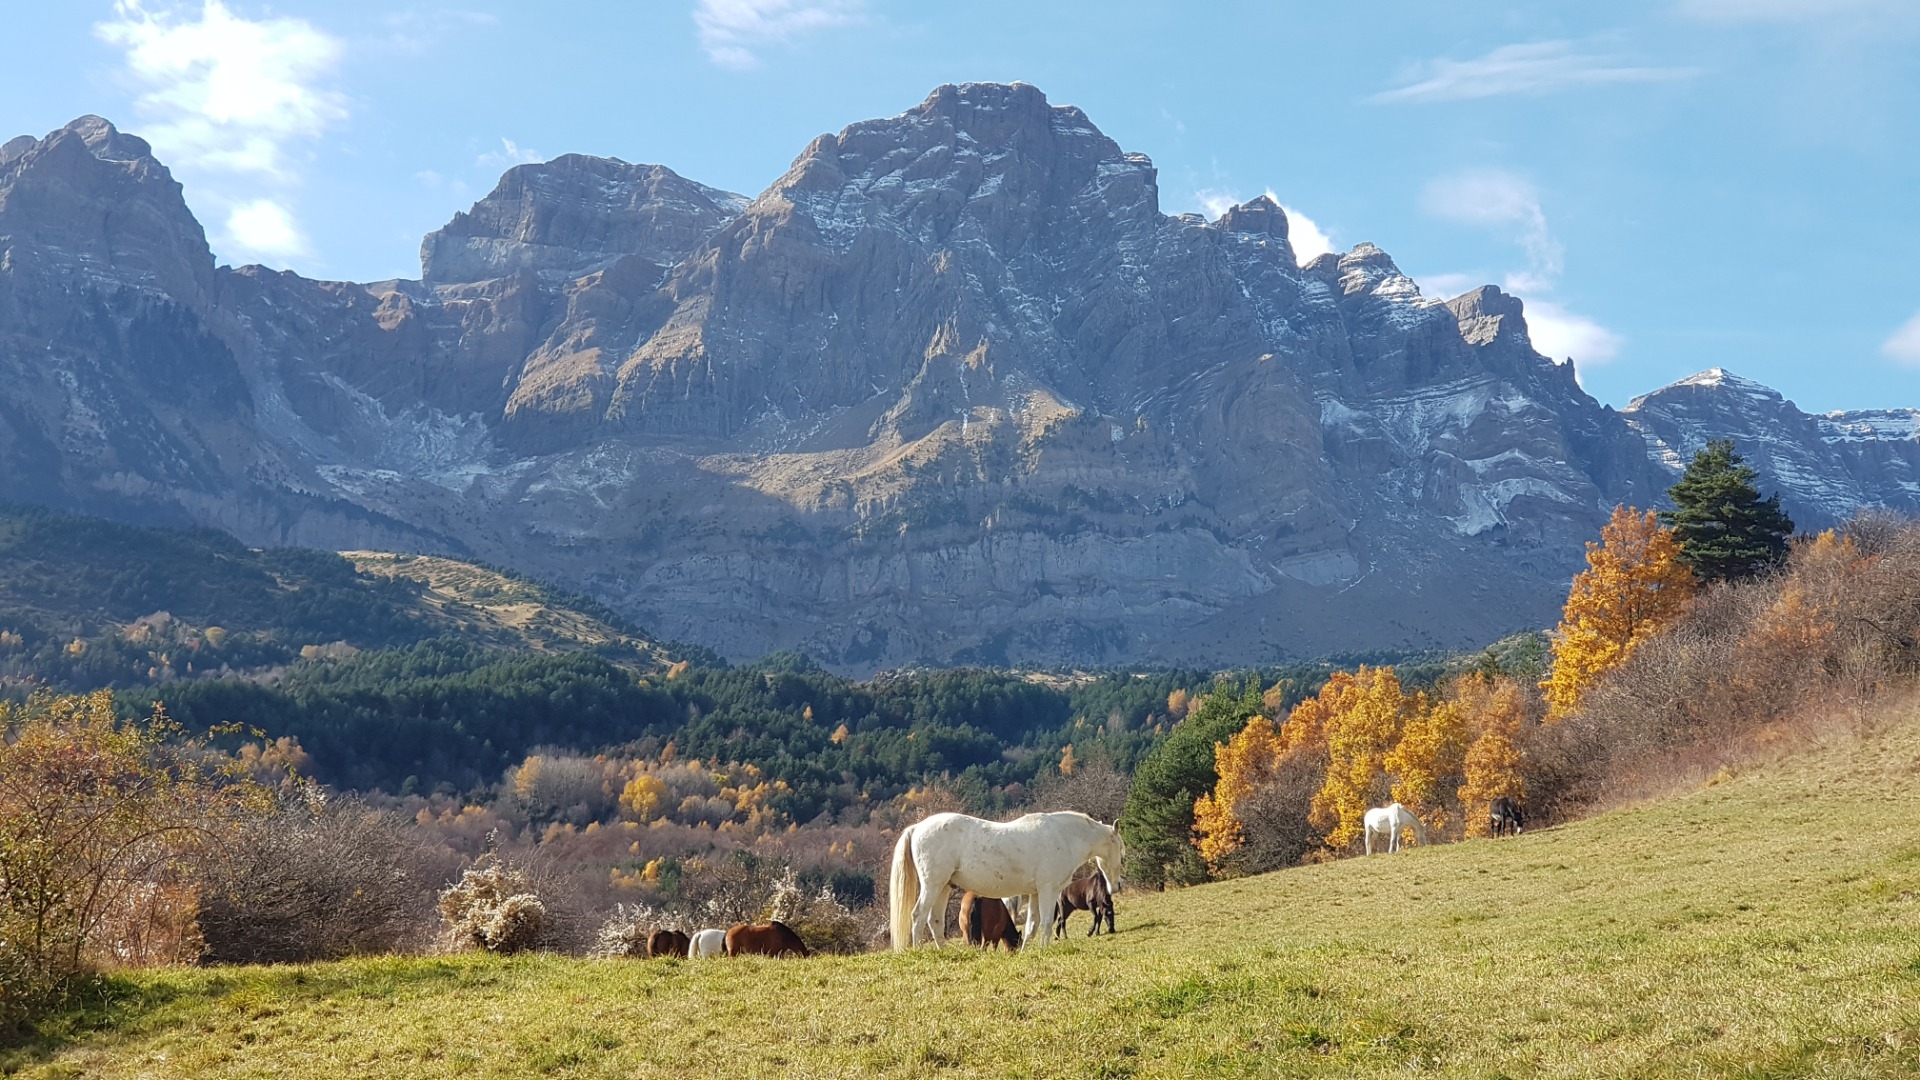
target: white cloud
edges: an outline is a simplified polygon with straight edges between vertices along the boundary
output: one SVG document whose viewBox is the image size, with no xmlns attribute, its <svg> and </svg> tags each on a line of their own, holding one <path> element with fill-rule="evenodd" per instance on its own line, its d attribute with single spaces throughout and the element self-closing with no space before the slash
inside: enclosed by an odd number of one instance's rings
<svg viewBox="0 0 1920 1080">
<path fill-rule="evenodd" d="M 1336 250 L 1330 234 L 1304 213 L 1282 202 L 1270 188 L 1264 191 L 1265 196 L 1281 207 L 1289 222 L 1289 241 L 1294 250 L 1297 264 L 1303 266 L 1320 255 Z M 1193 198 L 1208 219 L 1216 220 L 1229 209 L 1246 201 L 1229 190 L 1217 188 L 1205 188 L 1195 192 Z"/>
<path fill-rule="evenodd" d="M 1916 314 L 1893 333 L 1881 346 L 1880 350 L 1883 356 L 1902 367 L 1920 368 L 1920 314 Z"/>
<path fill-rule="evenodd" d="M 697 0 L 693 15 L 701 46 L 715 65 L 736 70 L 748 70 L 760 66 L 759 52 L 766 47 L 783 44 L 803 34 L 849 23 L 856 19 L 863 0 Z"/>
<path fill-rule="evenodd" d="M 1294 250 L 1297 264 L 1304 266 L 1319 256 L 1336 250 L 1330 235 L 1308 216 L 1295 208 L 1282 204 L 1289 221 L 1289 238 Z"/>
<path fill-rule="evenodd" d="M 1622 338 L 1590 318 L 1570 311 L 1556 303 L 1510 289 L 1523 299 L 1530 340 L 1538 352 L 1556 361 L 1574 362 L 1583 367 L 1608 362 L 1616 358 L 1622 346 Z"/>
<path fill-rule="evenodd" d="M 311 247 L 287 207 L 271 199 L 261 198 L 234 207 L 227 217 L 224 237 L 228 245 L 244 253 L 281 260 L 309 255 Z"/>
<path fill-rule="evenodd" d="M 523 148 L 510 139 L 502 137 L 500 150 L 483 153 L 476 158 L 476 165 L 483 168 L 502 169 L 521 164 L 539 163 L 545 160 L 545 156 L 539 152 L 530 148 Z"/>
<path fill-rule="evenodd" d="M 141 0 L 119 0 L 113 19 L 94 26 L 97 37 L 125 50 L 127 72 L 144 88 L 136 107 L 150 123 L 142 132 L 171 163 L 287 179 L 289 143 L 318 135 L 348 114 L 344 98 L 322 85 L 343 53 L 340 42 L 301 19 L 281 17 L 255 21 L 237 17 L 220 0 L 206 0 L 194 19 L 169 6 L 151 9 Z"/>
<path fill-rule="evenodd" d="M 1565 252 L 1552 235 L 1537 191 L 1532 183 L 1514 173 L 1498 169 L 1474 169 L 1437 178 L 1424 188 L 1421 201 L 1425 211 L 1444 220 L 1503 231 L 1523 247 L 1528 257 L 1527 282 L 1534 292 L 1560 275 Z"/>
<path fill-rule="evenodd" d="M 1407 84 L 1374 95 L 1367 100 L 1377 104 L 1418 103 L 1482 99 L 1517 94 L 1537 95 L 1581 87 L 1614 84 L 1663 82 L 1689 78 L 1698 72 L 1694 69 L 1625 65 L 1613 58 L 1576 51 L 1572 42 L 1562 40 L 1501 46 L 1473 60 L 1434 59 L 1417 65 L 1403 76 Z"/>
</svg>

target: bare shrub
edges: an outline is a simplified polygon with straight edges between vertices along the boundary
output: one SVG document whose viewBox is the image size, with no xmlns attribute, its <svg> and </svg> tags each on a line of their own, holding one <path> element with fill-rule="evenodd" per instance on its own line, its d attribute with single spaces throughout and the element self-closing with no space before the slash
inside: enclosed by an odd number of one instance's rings
<svg viewBox="0 0 1920 1080">
<path fill-rule="evenodd" d="M 531 948 L 539 942 L 546 910 L 527 874 L 506 864 L 496 855 L 490 852 L 464 872 L 459 882 L 440 893 L 438 907 L 454 945 L 475 946 L 494 952 L 511 953 Z"/>
<path fill-rule="evenodd" d="M 1051 777 L 1040 789 L 1033 805 L 1041 811 L 1072 810 L 1081 812 L 1108 824 L 1116 822 L 1125 807 L 1131 779 L 1104 761 L 1091 761 L 1078 764 L 1071 774 Z"/>
<path fill-rule="evenodd" d="M 786 923 L 815 952 L 850 954 L 866 951 L 872 936 L 865 920 L 835 897 L 831 889 L 826 887 L 810 892 L 800 885 L 796 873 L 788 867 L 775 882 L 764 917 Z"/>
<path fill-rule="evenodd" d="M 1300 864 L 1310 852 L 1320 847 L 1321 833 L 1308 821 L 1311 799 L 1320 788 L 1325 762 L 1312 755 L 1296 754 L 1284 756 L 1271 782 L 1258 787 L 1235 807 L 1243 829 L 1244 843 L 1234 856 L 1239 874 L 1255 874 Z"/>
<path fill-rule="evenodd" d="M 416 871 L 420 858 L 416 828 L 353 799 L 331 798 L 309 786 L 242 828 L 216 868 L 201 902 L 200 923 L 208 961 L 228 963 L 304 962 L 400 951 L 420 946 L 430 918 L 431 896 Z"/>
<path fill-rule="evenodd" d="M 649 936 L 658 929 L 685 929 L 684 920 L 646 903 L 618 904 L 597 932 L 589 956 L 601 959 L 624 958 L 647 958 Z"/>
</svg>

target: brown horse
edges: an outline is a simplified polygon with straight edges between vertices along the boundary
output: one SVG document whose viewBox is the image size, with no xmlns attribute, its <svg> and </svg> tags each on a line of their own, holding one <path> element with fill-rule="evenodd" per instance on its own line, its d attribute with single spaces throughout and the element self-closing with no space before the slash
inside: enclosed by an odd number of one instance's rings
<svg viewBox="0 0 1920 1080">
<path fill-rule="evenodd" d="M 777 957 L 788 955 L 807 957 L 812 953 L 795 931 L 780 921 L 770 921 L 763 924 L 738 924 L 727 931 L 725 942 L 727 956 L 732 957 L 747 955 L 763 955 Z"/>
<path fill-rule="evenodd" d="M 1021 945 L 1021 934 L 1004 902 L 998 898 L 980 896 L 972 892 L 966 892 L 961 896 L 959 915 L 965 941 L 970 945 L 986 948 L 999 944 L 1011 953 Z"/>
<path fill-rule="evenodd" d="M 679 931 L 656 929 L 649 934 L 647 941 L 647 954 L 649 958 L 670 957 L 687 957 L 690 941 L 688 935 Z"/>
<path fill-rule="evenodd" d="M 1056 910 L 1054 934 L 1058 936 L 1065 933 L 1069 915 L 1074 911 L 1085 910 L 1092 912 L 1093 923 L 1088 936 L 1098 934 L 1104 919 L 1108 934 L 1114 932 L 1114 908 L 1110 886 L 1105 875 L 1097 870 L 1091 876 L 1070 882 L 1060 895 Z"/>
</svg>

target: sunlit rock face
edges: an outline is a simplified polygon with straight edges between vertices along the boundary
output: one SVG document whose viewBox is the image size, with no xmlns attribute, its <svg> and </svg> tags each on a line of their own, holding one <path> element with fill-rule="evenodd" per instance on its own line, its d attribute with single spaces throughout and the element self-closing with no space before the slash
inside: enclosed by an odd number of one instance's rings
<svg viewBox="0 0 1920 1080">
<path fill-rule="evenodd" d="M 1597 403 L 1529 344 L 1521 301 L 1488 287 L 1448 300 L 1428 298 L 1372 244 L 1297 265 L 1284 210 L 1263 197 L 1210 220 L 1161 212 L 1154 165 L 1025 84 L 942 86 L 911 111 L 818 138 L 772 186 L 751 201 L 653 166 L 575 155 L 510 170 L 493 192 L 423 242 L 421 281 L 323 283 L 257 267 L 215 267 L 200 229 L 146 144 L 95 118 L 0 149 L 0 495 L 134 518 L 209 523 L 256 542 L 460 551 L 586 590 L 664 634 L 742 657 L 790 646 L 851 671 L 914 663 L 1239 664 L 1350 649 L 1472 644 L 1549 621 L 1583 549 L 1616 501 L 1655 502 L 1690 434 L 1667 437 L 1642 402 L 1630 418 Z M 1893 421 L 1824 419 L 1826 445 L 1875 444 Z M 1911 446 L 1846 457 L 1871 476 Z"/>
</svg>

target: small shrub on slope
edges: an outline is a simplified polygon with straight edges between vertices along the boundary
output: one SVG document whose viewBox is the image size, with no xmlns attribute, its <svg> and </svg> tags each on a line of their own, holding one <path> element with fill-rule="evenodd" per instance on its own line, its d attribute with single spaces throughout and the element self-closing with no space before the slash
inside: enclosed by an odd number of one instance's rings
<svg viewBox="0 0 1920 1080">
<path fill-rule="evenodd" d="M 454 945 L 476 946 L 497 953 L 512 953 L 532 948 L 540 939 L 546 910 L 526 874 L 507 865 L 490 852 L 462 874 L 461 880 L 441 893 L 438 907 Z"/>
</svg>

